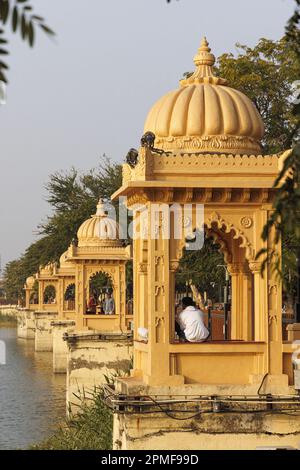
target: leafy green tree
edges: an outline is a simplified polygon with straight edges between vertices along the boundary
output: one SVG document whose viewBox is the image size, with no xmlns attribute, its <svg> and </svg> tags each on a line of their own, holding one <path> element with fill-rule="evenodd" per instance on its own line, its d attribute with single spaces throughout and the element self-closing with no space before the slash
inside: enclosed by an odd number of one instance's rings
<svg viewBox="0 0 300 470">
<path fill-rule="evenodd" d="M 48 194 L 47 200 L 54 212 L 39 228 L 41 234 L 46 241 L 47 248 L 44 253 L 45 257 L 42 264 L 52 261 L 58 261 L 62 253 L 67 249 L 70 244 L 71 240 L 76 239 L 77 232 L 80 225 L 94 213 L 96 205 L 100 197 L 107 200 L 122 184 L 122 170 L 121 165 L 113 163 L 104 155 L 98 167 L 85 174 L 81 175 L 74 168 L 70 171 L 66 173 L 58 172 L 51 176 L 48 184 L 46 187 Z"/>
<path fill-rule="evenodd" d="M 59 172 L 52 175 L 46 187 L 48 194 L 47 200 L 52 208 L 53 212 L 39 228 L 40 239 L 30 245 L 20 259 L 7 264 L 4 275 L 5 279 L 5 285 L 9 295 L 21 298 L 23 297 L 23 287 L 27 277 L 37 272 L 40 266 L 44 266 L 51 262 L 58 262 L 61 255 L 69 246 L 72 240 L 76 239 L 77 232 L 81 224 L 95 212 L 96 205 L 100 197 L 107 199 L 120 187 L 122 182 L 121 165 L 112 162 L 105 155 L 101 160 L 99 166 L 85 174 L 81 174 L 73 168 L 68 172 Z"/>
<path fill-rule="evenodd" d="M 258 253 L 258 258 L 264 255 L 262 270 L 265 269 L 268 260 L 272 263 L 277 274 L 290 281 L 290 276 L 286 272 L 294 274 L 294 279 L 299 284 L 300 266 L 300 151 L 299 134 L 295 134 L 295 142 L 292 151 L 289 156 L 285 159 L 283 167 L 274 184 L 277 189 L 276 198 L 274 204 L 274 211 L 264 228 L 262 238 L 266 241 L 271 230 L 275 230 L 275 241 L 278 242 L 281 238 L 284 242 L 283 253 L 284 267 L 282 270 L 281 261 L 276 250 L 272 249 L 269 251 L 266 249 Z M 298 78 L 300 75 L 300 33 L 299 27 L 300 23 L 300 0 L 296 0 L 296 9 L 294 14 L 287 24 L 287 40 L 290 49 L 294 50 L 295 56 L 295 67 L 298 71 Z M 298 97 L 293 104 L 293 115 L 296 121 L 300 122 L 300 91 Z M 300 322 L 300 299 L 298 298 L 297 308 Z M 296 262 L 297 258 L 299 260 L 298 267 Z"/>
<path fill-rule="evenodd" d="M 299 132 L 295 133 L 294 143 L 291 154 L 285 160 L 281 171 L 274 184 L 277 189 L 277 194 L 274 205 L 274 211 L 265 227 L 262 235 L 264 240 L 267 240 L 268 234 L 270 230 L 275 228 L 277 241 L 281 237 L 288 237 L 290 246 L 299 250 L 300 244 L 300 189 L 299 185 L 300 181 L 300 155 Z M 288 23 L 287 30 L 287 43 L 289 48 L 295 52 L 295 65 L 296 69 L 300 69 L 300 32 L 299 28 L 300 20 L 300 0 L 296 0 L 297 7 L 295 13 Z M 293 122 L 297 122 L 299 131 L 300 113 L 300 90 L 298 90 L 298 94 L 291 103 L 292 108 L 291 110 Z"/>
<path fill-rule="evenodd" d="M 0 0 L 0 81 L 7 83 L 6 72 L 8 68 L 7 64 L 3 57 L 6 57 L 9 53 L 7 48 L 8 42 L 6 38 L 6 29 L 10 24 L 11 30 L 15 33 L 20 33 L 21 39 L 29 44 L 30 47 L 33 47 L 35 42 L 36 27 L 40 28 L 45 33 L 49 36 L 53 36 L 55 33 L 47 25 L 44 18 L 36 14 L 35 13 L 32 5 L 30 5 L 29 0 Z"/>
<path fill-rule="evenodd" d="M 23 293 L 22 291 L 26 278 L 24 279 L 23 273 L 23 269 L 21 260 L 15 260 L 8 263 L 5 268 L 4 273 L 4 281 L 3 286 L 6 294 L 6 298 L 9 303 L 16 303 L 17 299 L 23 298 Z"/>
<path fill-rule="evenodd" d="M 219 250 L 220 246 L 214 243 L 211 238 L 205 238 L 204 245 L 201 250 L 189 251 L 185 249 L 183 256 L 180 261 L 179 268 L 176 274 L 176 289 L 181 292 L 185 292 L 187 285 L 191 281 L 197 288 L 202 295 L 206 291 L 210 299 L 214 300 L 219 300 L 220 293 L 225 284 L 225 270 L 220 266 L 225 264 L 223 255 Z"/>
<path fill-rule="evenodd" d="M 299 67 L 297 61 L 297 53 L 286 36 L 278 41 L 274 41 L 266 39 L 260 39 L 257 45 L 252 48 L 239 44 L 235 45 L 239 51 L 238 56 L 234 58 L 233 54 L 224 54 L 219 57 L 217 64 L 217 73 L 228 80 L 229 84 L 247 95 L 257 107 L 265 125 L 265 136 L 263 142 L 263 153 L 276 153 L 291 147 L 293 143 L 299 136 L 300 121 L 293 113 L 293 103 L 292 98 L 294 90 L 294 82 L 299 79 Z"/>
</svg>

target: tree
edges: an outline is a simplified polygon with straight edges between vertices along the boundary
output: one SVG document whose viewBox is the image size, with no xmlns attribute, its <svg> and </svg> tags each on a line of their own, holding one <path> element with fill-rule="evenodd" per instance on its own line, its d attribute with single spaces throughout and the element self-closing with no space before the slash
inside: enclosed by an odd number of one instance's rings
<svg viewBox="0 0 300 470">
<path fill-rule="evenodd" d="M 274 204 L 274 210 L 263 230 L 262 237 L 265 242 L 271 230 L 275 230 L 275 243 L 282 239 L 286 242 L 284 248 L 287 256 L 284 259 L 284 263 L 296 276 L 298 286 L 298 296 L 296 304 L 297 321 L 300 321 L 300 151 L 299 134 L 296 134 L 293 148 L 289 156 L 285 160 L 282 168 L 273 186 L 277 189 L 276 198 Z M 300 32 L 299 28 L 300 22 L 300 0 L 296 0 L 296 9 L 294 14 L 287 24 L 287 39 L 289 46 L 295 53 L 295 66 L 298 70 L 298 77 L 300 77 Z M 278 275 L 285 278 L 285 269 L 282 269 L 280 260 L 277 252 L 273 249 L 269 250 L 265 249 L 258 253 L 257 258 L 265 255 L 262 267 L 262 273 L 265 268 L 268 260 L 272 264 Z M 293 107 L 293 114 L 298 123 L 300 122 L 300 91 L 297 99 L 295 101 Z"/>
<path fill-rule="evenodd" d="M 26 278 L 23 277 L 22 264 L 21 260 L 14 260 L 16 261 L 9 262 L 6 266 L 4 272 L 4 281 L 3 286 L 6 294 L 6 298 L 9 303 L 16 303 L 17 300 L 23 297 L 23 291 L 22 291 Z"/>
<path fill-rule="evenodd" d="M 48 194 L 47 200 L 54 211 L 53 215 L 40 225 L 39 230 L 40 235 L 45 236 L 40 241 L 44 239 L 47 246 L 44 252 L 44 259 L 38 258 L 43 262 L 40 264 L 46 264 L 51 261 L 58 261 L 61 255 L 68 247 L 72 239 L 76 239 L 78 229 L 82 223 L 94 213 L 96 205 L 100 197 L 107 200 L 122 184 L 122 170 L 121 165 L 112 162 L 104 155 L 98 167 L 90 171 L 86 174 L 81 175 L 74 168 L 70 171 L 66 173 L 59 172 L 51 175 L 49 183 L 46 187 Z"/>
<path fill-rule="evenodd" d="M 300 122 L 293 113 L 293 105 L 292 98 L 294 90 L 294 82 L 299 79 L 299 67 L 297 61 L 297 52 L 292 48 L 287 36 L 278 41 L 274 41 L 266 39 L 260 39 L 257 45 L 253 48 L 240 44 L 236 45 L 239 51 L 238 56 L 234 58 L 233 54 L 224 54 L 219 57 L 217 64 L 217 73 L 228 80 L 230 86 L 239 90 L 248 96 L 256 106 L 265 124 L 265 136 L 263 142 L 263 153 L 277 153 L 292 146 L 295 139 L 299 137 Z"/>
<path fill-rule="evenodd" d="M 49 36 L 53 36 L 55 33 L 47 25 L 44 18 L 34 13 L 33 7 L 29 4 L 29 0 L 0 0 L 0 27 L 0 52 L 0 81 L 7 83 L 6 70 L 9 68 L 3 58 L 9 54 L 7 47 L 8 41 L 5 36 L 7 26 L 10 25 L 13 32 L 15 33 L 19 32 L 22 40 L 27 42 L 31 48 L 34 46 L 35 38 L 35 28 L 38 27 Z"/>
<path fill-rule="evenodd" d="M 96 205 L 100 197 L 107 198 L 120 187 L 122 180 L 121 165 L 112 162 L 104 155 L 98 167 L 81 176 L 78 171 L 73 168 L 68 172 L 59 172 L 50 176 L 49 182 L 46 187 L 48 194 L 47 200 L 54 211 L 39 228 L 40 238 L 29 246 L 19 260 L 7 264 L 4 274 L 5 282 L 5 287 L 12 298 L 23 298 L 23 288 L 26 278 L 36 273 L 40 266 L 44 266 L 51 262 L 58 262 L 60 257 L 68 248 L 72 240 L 76 238 L 78 229 L 82 223 L 94 213 Z"/>
<path fill-rule="evenodd" d="M 223 254 L 219 251 L 220 247 L 217 243 L 216 245 L 211 238 L 205 237 L 204 245 L 201 250 L 185 250 L 179 264 L 179 268 L 176 274 L 176 289 L 182 292 L 186 290 L 187 285 L 191 281 L 197 288 L 202 295 L 206 291 L 210 299 L 214 301 L 219 298 L 221 288 L 223 288 L 225 284 L 225 272 L 223 268 L 218 266 L 225 264 Z"/>
</svg>

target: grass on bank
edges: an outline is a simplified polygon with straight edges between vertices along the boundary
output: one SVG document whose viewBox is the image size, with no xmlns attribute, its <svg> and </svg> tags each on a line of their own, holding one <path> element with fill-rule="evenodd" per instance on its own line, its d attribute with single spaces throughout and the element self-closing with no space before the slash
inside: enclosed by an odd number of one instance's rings
<svg viewBox="0 0 300 470">
<path fill-rule="evenodd" d="M 112 450 L 113 417 L 112 413 L 108 407 L 102 402 L 102 392 L 94 392 L 92 399 L 87 402 L 82 401 L 77 414 L 67 418 L 65 424 L 61 425 L 57 432 L 40 444 L 32 446 L 32 450 Z"/>
<path fill-rule="evenodd" d="M 3 315 L 5 314 L 0 313 L 0 327 L 15 327 L 17 324 L 17 318 L 13 316 Z"/>
</svg>

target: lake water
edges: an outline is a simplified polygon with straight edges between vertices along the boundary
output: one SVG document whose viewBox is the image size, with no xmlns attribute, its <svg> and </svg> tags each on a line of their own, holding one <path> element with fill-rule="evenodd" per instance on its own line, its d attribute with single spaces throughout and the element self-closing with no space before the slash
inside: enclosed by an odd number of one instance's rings
<svg viewBox="0 0 300 470">
<path fill-rule="evenodd" d="M 52 374 L 52 353 L 38 353 L 34 351 L 34 341 L 17 338 L 16 328 L 4 328 L 0 326 L 0 339 L 6 343 L 6 365 L 0 365 L 0 449 L 16 449 L 27 448 L 31 444 L 35 444 L 50 436 L 56 428 L 58 424 L 64 420 L 66 405 L 66 375 Z"/>
</svg>

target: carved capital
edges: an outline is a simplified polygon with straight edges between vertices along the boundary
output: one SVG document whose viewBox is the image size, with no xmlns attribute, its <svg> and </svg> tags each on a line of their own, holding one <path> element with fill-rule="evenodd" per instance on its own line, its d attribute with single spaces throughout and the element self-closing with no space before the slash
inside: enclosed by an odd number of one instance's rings
<svg viewBox="0 0 300 470">
<path fill-rule="evenodd" d="M 229 263 L 231 264 L 227 264 L 227 269 L 230 275 L 235 275 L 239 274 L 242 270 L 242 263 Z"/>
<path fill-rule="evenodd" d="M 148 195 L 143 191 L 138 191 L 133 194 L 129 195 L 127 199 L 127 206 L 130 207 L 137 204 L 144 205 L 149 201 Z"/>
<path fill-rule="evenodd" d="M 247 274 L 249 273 L 249 269 L 247 263 L 239 262 L 241 263 L 231 263 L 227 264 L 227 268 L 229 273 L 232 275 L 243 274 Z"/>
<path fill-rule="evenodd" d="M 178 269 L 179 265 L 179 261 L 175 260 L 171 260 L 169 266 L 170 273 L 171 272 L 176 272 Z"/>
<path fill-rule="evenodd" d="M 261 272 L 262 262 L 256 261 L 253 261 L 249 262 L 249 267 L 251 271 L 253 274 L 258 273 L 260 273 Z"/>
<path fill-rule="evenodd" d="M 174 191 L 175 190 L 166 188 L 167 189 L 157 191 L 155 194 L 155 199 L 157 202 L 166 203 L 171 203 L 174 199 Z"/>
</svg>

